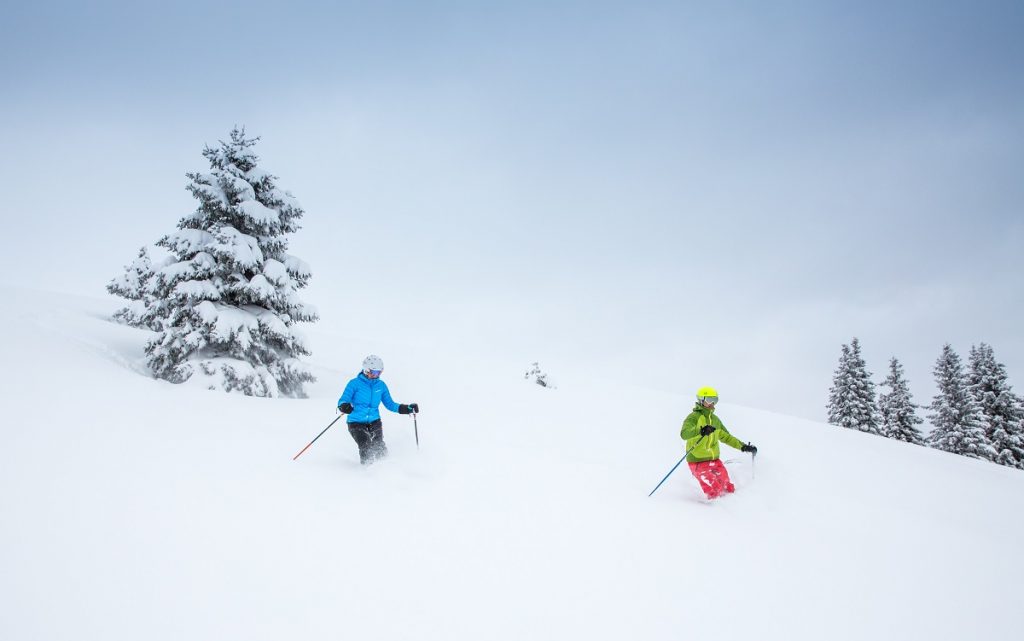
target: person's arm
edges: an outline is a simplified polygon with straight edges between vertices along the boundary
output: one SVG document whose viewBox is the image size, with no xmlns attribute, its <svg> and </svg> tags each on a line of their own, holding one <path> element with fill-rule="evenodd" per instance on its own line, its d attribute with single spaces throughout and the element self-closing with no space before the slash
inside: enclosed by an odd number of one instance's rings
<svg viewBox="0 0 1024 641">
<path fill-rule="evenodd" d="M 344 414 L 350 414 L 353 410 L 352 400 L 354 396 L 355 389 L 354 384 L 355 380 L 350 380 L 338 401 L 337 409 Z"/>
<path fill-rule="evenodd" d="M 385 407 L 389 410 L 393 412 L 399 412 L 399 405 L 391 397 L 389 389 L 386 384 L 381 383 L 384 385 L 382 396 L 382 401 Z"/>
<path fill-rule="evenodd" d="M 698 412 L 691 412 L 684 421 L 681 431 L 681 438 L 684 440 L 688 440 L 697 437 L 699 434 L 698 419 L 700 415 Z"/>
<path fill-rule="evenodd" d="M 341 396 L 338 401 L 339 408 L 343 403 L 347 403 L 351 405 L 354 397 L 355 387 L 355 379 L 348 382 Z"/>
<path fill-rule="evenodd" d="M 720 421 L 718 426 L 717 426 L 721 433 L 719 439 L 735 449 L 742 450 L 744 446 L 744 443 L 730 433 Z"/>
</svg>

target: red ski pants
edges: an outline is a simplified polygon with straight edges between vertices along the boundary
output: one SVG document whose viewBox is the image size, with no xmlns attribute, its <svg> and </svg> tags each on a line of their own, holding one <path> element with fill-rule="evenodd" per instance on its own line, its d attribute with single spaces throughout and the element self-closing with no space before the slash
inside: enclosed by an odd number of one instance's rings
<svg viewBox="0 0 1024 641">
<path fill-rule="evenodd" d="M 731 493 L 735 491 L 735 485 L 731 482 L 727 469 L 720 459 L 708 461 L 688 463 L 692 474 L 698 481 L 701 487 L 709 499 L 715 499 L 726 493 Z"/>
</svg>

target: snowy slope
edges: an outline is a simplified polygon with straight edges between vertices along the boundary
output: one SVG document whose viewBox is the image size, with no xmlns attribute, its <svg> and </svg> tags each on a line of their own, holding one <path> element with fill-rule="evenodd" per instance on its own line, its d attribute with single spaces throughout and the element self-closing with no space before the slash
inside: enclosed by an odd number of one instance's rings
<svg viewBox="0 0 1024 641">
<path fill-rule="evenodd" d="M 675 396 L 647 392 L 642 378 L 594 382 L 583 372 L 557 372 L 559 390 L 543 389 L 522 380 L 523 363 L 495 362 L 485 352 L 351 340 L 323 325 L 311 332 L 318 381 L 308 401 L 254 399 L 171 385 L 141 375 L 144 333 L 106 321 L 116 302 L 4 289 L 0 379 L 4 410 L 0 471 L 0 639 L 682 639 L 1020 639 L 1011 619 L 1019 607 L 1024 569 L 1024 473 L 913 446 L 723 403 L 718 413 L 737 436 L 760 446 L 755 479 L 749 456 L 724 448 L 738 492 L 708 505 L 684 466 L 650 499 L 646 495 L 683 453 L 678 427 L 691 405 L 688 389 Z M 369 350 L 385 357 L 385 376 L 397 401 L 421 403 L 419 452 L 409 416 L 384 415 L 391 458 L 371 469 L 360 468 L 355 447 L 340 422 L 294 463 L 291 458 L 335 417 L 336 395 Z"/>
</svg>

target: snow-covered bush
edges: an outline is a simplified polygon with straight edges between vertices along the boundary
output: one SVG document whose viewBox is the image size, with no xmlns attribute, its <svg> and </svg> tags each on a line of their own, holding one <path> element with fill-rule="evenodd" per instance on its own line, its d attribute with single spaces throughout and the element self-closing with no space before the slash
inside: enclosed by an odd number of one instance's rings
<svg viewBox="0 0 1024 641">
<path fill-rule="evenodd" d="M 531 380 L 540 386 L 554 389 L 555 386 L 547 374 L 541 371 L 538 362 L 534 362 L 526 372 L 524 378 L 527 380 Z"/>
<path fill-rule="evenodd" d="M 188 189 L 200 203 L 195 211 L 178 222 L 178 231 L 161 238 L 156 244 L 167 251 L 170 257 L 155 265 L 144 248 L 122 276 L 111 281 L 108 290 L 132 302 L 116 314 L 120 320 L 159 332 L 146 346 L 149 365 L 156 376 L 178 384 L 199 375 L 208 387 L 258 396 L 304 396 L 303 384 L 316 380 L 298 357 L 310 353 L 294 325 L 317 320 L 316 310 L 299 299 L 297 291 L 308 284 L 311 274 L 308 264 L 288 254 L 286 234 L 297 232 L 303 211 L 293 196 L 275 186 L 276 177 L 260 168 L 252 148 L 259 138 L 247 138 L 243 128 L 230 131 L 230 141 L 203 150 L 211 170 L 188 173 Z"/>
</svg>

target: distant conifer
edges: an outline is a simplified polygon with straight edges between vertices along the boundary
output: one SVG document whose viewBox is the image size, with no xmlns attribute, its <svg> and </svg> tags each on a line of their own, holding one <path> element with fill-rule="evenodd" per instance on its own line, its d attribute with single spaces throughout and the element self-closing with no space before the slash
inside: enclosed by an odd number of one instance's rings
<svg viewBox="0 0 1024 641">
<path fill-rule="evenodd" d="M 908 384 L 904 376 L 903 368 L 897 358 L 893 357 L 890 362 L 890 373 L 882 384 L 891 391 L 879 394 L 879 407 L 882 420 L 882 432 L 887 437 L 919 445 L 924 443 L 920 430 L 915 426 L 922 424 L 923 420 L 916 414 L 917 405 L 913 403 Z"/>
<path fill-rule="evenodd" d="M 839 364 L 835 372 L 827 406 L 829 422 L 833 425 L 875 434 L 881 434 L 878 409 L 876 403 L 874 386 L 862 355 L 859 340 L 854 338 L 849 346 L 843 345 Z"/>
<path fill-rule="evenodd" d="M 1002 465 L 1024 469 L 1024 405 L 1019 397 L 1013 392 L 1004 366 L 996 360 L 991 346 L 983 343 L 971 349 L 967 379 L 970 394 L 980 411 L 985 436 L 992 449 L 993 460 Z"/>
<path fill-rule="evenodd" d="M 938 391 L 930 406 L 932 413 L 928 416 L 934 427 L 928 438 L 928 444 L 934 448 L 970 457 L 991 460 L 995 457 L 995 451 L 987 442 L 980 410 L 969 390 L 960 358 L 950 345 L 946 343 L 936 364 L 934 371 Z"/>
</svg>

